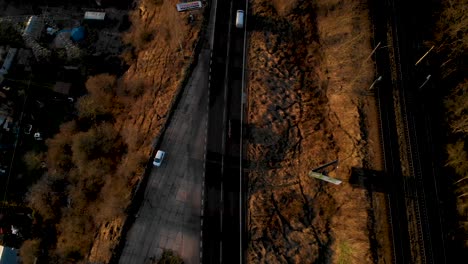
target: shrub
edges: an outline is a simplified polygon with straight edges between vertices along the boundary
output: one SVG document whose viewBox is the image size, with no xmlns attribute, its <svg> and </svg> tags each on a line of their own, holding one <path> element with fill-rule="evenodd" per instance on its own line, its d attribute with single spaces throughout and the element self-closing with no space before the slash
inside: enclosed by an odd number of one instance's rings
<svg viewBox="0 0 468 264">
<path fill-rule="evenodd" d="M 40 251 L 40 246 L 41 240 L 39 239 L 31 239 L 33 240 L 28 240 L 24 241 L 19 251 L 19 253 L 21 260 L 23 264 L 31 264 L 35 263 L 36 260 L 39 255 Z"/>
<path fill-rule="evenodd" d="M 467 175 L 468 173 L 468 164 L 467 162 L 468 158 L 468 154 L 465 149 L 465 142 L 462 140 L 458 140 L 456 143 L 447 145 L 447 153 L 448 155 L 446 165 L 453 168 L 458 175 Z"/>
<path fill-rule="evenodd" d="M 85 121 L 96 122 L 110 119 L 112 117 L 111 110 L 112 112 L 111 106 L 111 102 L 104 100 L 101 101 L 94 97 L 90 95 L 86 95 L 79 98 L 76 105 L 78 112 L 78 117 L 80 118 L 81 122 Z"/>
<path fill-rule="evenodd" d="M 72 168 L 73 166 L 71 158 L 72 154 L 71 148 L 72 140 L 72 134 L 75 133 L 76 127 L 75 122 L 69 122 L 64 124 L 60 128 L 60 133 L 56 134 L 52 139 L 48 139 L 46 143 L 48 148 L 47 157 L 47 164 L 50 174 L 61 174 L 66 172 Z"/>
<path fill-rule="evenodd" d="M 453 133 L 459 133 L 468 134 L 468 83 L 468 79 L 465 79 L 462 83 L 458 84 L 451 92 L 451 93 L 445 101 L 445 107 L 446 107 L 449 120 L 449 124 L 451 129 Z"/>
<path fill-rule="evenodd" d="M 46 158 L 46 154 L 42 152 L 30 151 L 23 156 L 23 160 L 26 166 L 26 169 L 30 172 L 34 172 L 40 170 L 43 166 L 43 162 L 45 162 Z"/>
<path fill-rule="evenodd" d="M 158 261 L 157 264 L 183 264 L 184 262 L 181 257 L 176 254 L 171 250 L 164 250 L 161 257 Z"/>
<path fill-rule="evenodd" d="M 56 209 L 60 207 L 60 194 L 55 190 L 53 186 L 54 182 L 47 177 L 42 177 L 38 182 L 31 187 L 27 195 L 26 199 L 32 209 L 39 213 L 41 217 L 45 220 L 49 220 L 56 219 L 59 215 L 59 211 Z"/>
<path fill-rule="evenodd" d="M 85 85 L 88 92 L 92 95 L 99 98 L 107 96 L 114 96 L 115 94 L 115 90 L 117 82 L 117 80 L 115 76 L 108 74 L 102 74 L 94 76 L 91 77 L 87 80 Z"/>
<path fill-rule="evenodd" d="M 85 216 L 73 209 L 64 209 L 64 215 L 57 227 L 58 234 L 58 238 L 56 252 L 61 258 L 73 261 L 77 261 L 83 259 L 90 250 L 94 233 L 94 227 L 90 217 Z"/>
<path fill-rule="evenodd" d="M 74 136 L 72 146 L 73 160 L 76 165 L 83 168 L 88 167 L 87 163 L 92 160 L 100 158 L 109 158 L 120 157 L 123 150 L 123 144 L 119 134 L 110 123 L 104 123 L 96 127 L 93 127 L 85 132 L 80 132 Z"/>
</svg>

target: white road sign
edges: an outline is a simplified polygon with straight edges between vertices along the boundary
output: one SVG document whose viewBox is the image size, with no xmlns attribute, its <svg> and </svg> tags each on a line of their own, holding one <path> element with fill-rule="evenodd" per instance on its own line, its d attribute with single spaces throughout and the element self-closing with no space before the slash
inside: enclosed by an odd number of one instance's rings
<svg viewBox="0 0 468 264">
<path fill-rule="evenodd" d="M 193 1 L 184 3 L 179 3 L 175 6 L 177 7 L 177 11 L 181 12 L 196 9 L 198 9 L 202 7 L 202 5 L 201 1 Z"/>
</svg>

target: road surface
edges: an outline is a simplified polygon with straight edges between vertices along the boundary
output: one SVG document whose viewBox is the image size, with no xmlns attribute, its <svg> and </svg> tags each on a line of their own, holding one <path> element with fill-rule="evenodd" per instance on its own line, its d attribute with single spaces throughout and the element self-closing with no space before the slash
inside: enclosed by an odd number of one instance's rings
<svg viewBox="0 0 468 264">
<path fill-rule="evenodd" d="M 242 141 L 241 124 L 243 79 L 245 42 L 246 28 L 235 28 L 236 10 L 246 10 L 246 1 L 219 0 L 217 4 L 217 10 L 212 57 L 210 65 L 209 112 L 207 151 L 206 162 L 206 202 L 203 219 L 203 263 L 243 263 L 244 241 L 244 208 L 242 198 L 243 175 L 241 168 L 241 149 Z"/>
<path fill-rule="evenodd" d="M 149 178 L 141 208 L 139 210 L 135 221 L 128 233 L 125 245 L 119 263 L 147 263 L 153 258 L 158 258 L 164 249 L 171 249 L 179 254 L 187 264 L 193 264 L 200 263 L 201 251 L 201 222 L 203 191 L 205 148 L 208 111 L 208 74 L 210 54 L 209 45 L 205 45 L 199 56 L 197 65 L 186 87 L 168 128 L 163 136 L 160 149 L 167 152 L 161 167 L 154 167 Z M 212 25 L 209 25 L 205 38 L 210 39 Z"/>
</svg>

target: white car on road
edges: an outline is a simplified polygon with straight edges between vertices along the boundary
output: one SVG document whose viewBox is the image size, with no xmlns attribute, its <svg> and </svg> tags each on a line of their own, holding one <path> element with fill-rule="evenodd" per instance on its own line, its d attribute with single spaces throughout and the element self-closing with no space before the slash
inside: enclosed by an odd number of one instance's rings
<svg viewBox="0 0 468 264">
<path fill-rule="evenodd" d="M 159 167 L 161 165 L 165 155 L 165 152 L 161 150 L 158 150 L 155 157 L 153 161 L 153 165 Z"/>
<path fill-rule="evenodd" d="M 236 27 L 239 28 L 243 28 L 244 26 L 244 11 L 242 10 L 237 10 L 236 21 Z"/>
</svg>

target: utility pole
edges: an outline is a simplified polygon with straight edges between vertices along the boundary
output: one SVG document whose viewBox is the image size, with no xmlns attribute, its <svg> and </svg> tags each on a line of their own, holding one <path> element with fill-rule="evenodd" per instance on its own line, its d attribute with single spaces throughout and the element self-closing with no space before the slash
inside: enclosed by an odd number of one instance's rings
<svg viewBox="0 0 468 264">
<path fill-rule="evenodd" d="M 341 180 L 333 178 L 318 172 L 316 171 L 319 171 L 327 167 L 338 163 L 338 159 L 320 166 L 311 170 L 308 175 L 315 178 L 331 183 L 336 185 L 340 185 L 342 182 Z M 337 168 L 337 166 L 334 167 Z"/>
<path fill-rule="evenodd" d="M 374 81 L 368 89 L 369 90 L 371 90 L 374 86 L 374 85 L 382 80 L 382 76 L 380 76 L 375 80 Z"/>
<path fill-rule="evenodd" d="M 381 42 L 379 42 L 370 54 L 366 59 L 366 62 L 369 58 L 370 60 L 370 58 L 375 52 L 377 50 L 381 44 Z"/>
<path fill-rule="evenodd" d="M 334 164 L 337 164 L 339 160 L 337 159 L 335 160 L 325 164 L 311 170 L 314 172 L 320 171 L 320 170 L 325 168 Z"/>
<path fill-rule="evenodd" d="M 432 51 L 435 46 L 434 45 L 418 60 L 415 64 L 416 67 L 428 54 Z"/>
<path fill-rule="evenodd" d="M 426 80 L 424 82 L 418 89 L 421 90 L 424 85 L 430 80 L 431 76 L 430 73 L 428 76 L 427 74 Z"/>
</svg>

